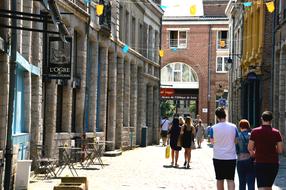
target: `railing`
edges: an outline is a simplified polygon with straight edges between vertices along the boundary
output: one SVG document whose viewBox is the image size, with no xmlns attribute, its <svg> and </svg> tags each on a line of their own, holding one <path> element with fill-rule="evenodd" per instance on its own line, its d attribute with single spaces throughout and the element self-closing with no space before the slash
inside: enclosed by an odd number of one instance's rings
<svg viewBox="0 0 286 190">
<path fill-rule="evenodd" d="M 174 39 L 170 39 L 170 42 L 169 47 L 172 48 L 186 48 L 187 46 L 187 39 L 179 39 L 181 40 Z"/>
</svg>

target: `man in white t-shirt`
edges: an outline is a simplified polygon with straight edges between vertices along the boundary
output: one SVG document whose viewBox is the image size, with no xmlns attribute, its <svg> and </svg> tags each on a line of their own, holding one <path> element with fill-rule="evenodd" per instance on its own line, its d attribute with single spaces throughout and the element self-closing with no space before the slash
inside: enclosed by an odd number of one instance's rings
<svg viewBox="0 0 286 190">
<path fill-rule="evenodd" d="M 213 126 L 210 130 L 210 138 L 213 145 L 213 163 L 215 171 L 217 182 L 217 190 L 224 190 L 224 181 L 226 178 L 227 182 L 228 190 L 235 190 L 234 175 L 235 175 L 236 159 L 237 159 L 235 143 L 238 136 L 238 132 L 236 127 L 233 123 L 226 122 L 226 114 L 224 108 L 218 107 L 215 112 L 218 122 L 218 123 Z"/>
<path fill-rule="evenodd" d="M 170 123 L 167 117 L 165 115 L 161 121 L 161 137 L 163 142 L 163 146 L 166 146 L 167 141 L 167 137 L 170 124 Z"/>
</svg>

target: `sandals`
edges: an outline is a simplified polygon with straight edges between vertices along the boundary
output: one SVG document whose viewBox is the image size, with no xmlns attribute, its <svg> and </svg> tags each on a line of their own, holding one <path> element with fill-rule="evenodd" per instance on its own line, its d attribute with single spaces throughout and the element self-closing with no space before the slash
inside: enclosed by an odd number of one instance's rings
<svg viewBox="0 0 286 190">
<path fill-rule="evenodd" d="M 189 162 L 186 167 L 188 170 L 190 167 Z"/>
</svg>

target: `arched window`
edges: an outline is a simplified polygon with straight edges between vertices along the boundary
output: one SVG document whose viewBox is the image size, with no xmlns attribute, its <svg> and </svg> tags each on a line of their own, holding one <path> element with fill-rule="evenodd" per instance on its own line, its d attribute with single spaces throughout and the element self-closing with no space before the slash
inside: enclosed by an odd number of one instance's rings
<svg viewBox="0 0 286 190">
<path fill-rule="evenodd" d="M 164 84 L 170 84 L 175 85 L 179 88 L 188 85 L 192 85 L 186 88 L 198 88 L 198 77 L 195 71 L 188 65 L 184 63 L 178 62 L 174 62 L 176 63 L 171 63 L 167 65 L 161 69 L 161 83 Z"/>
</svg>

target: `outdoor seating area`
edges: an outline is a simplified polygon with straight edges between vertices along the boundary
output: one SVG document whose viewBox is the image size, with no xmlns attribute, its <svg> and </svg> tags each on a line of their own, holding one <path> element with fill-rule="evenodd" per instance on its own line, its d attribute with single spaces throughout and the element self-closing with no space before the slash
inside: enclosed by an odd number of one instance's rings
<svg viewBox="0 0 286 190">
<path fill-rule="evenodd" d="M 64 177 L 62 176 L 66 175 L 70 175 L 74 177 L 79 177 L 77 170 L 82 169 L 89 169 L 94 166 L 100 166 L 100 168 L 104 168 L 104 163 L 102 159 L 103 154 L 105 149 L 105 145 L 108 143 L 112 143 L 112 141 L 103 141 L 95 138 L 92 142 L 85 139 L 82 140 L 78 140 L 76 144 L 73 139 L 70 145 L 64 144 L 57 147 L 57 155 L 50 157 L 45 157 L 44 146 L 40 145 L 37 145 L 37 158 L 35 161 L 34 178 L 43 178 L 43 179 Z"/>
</svg>

